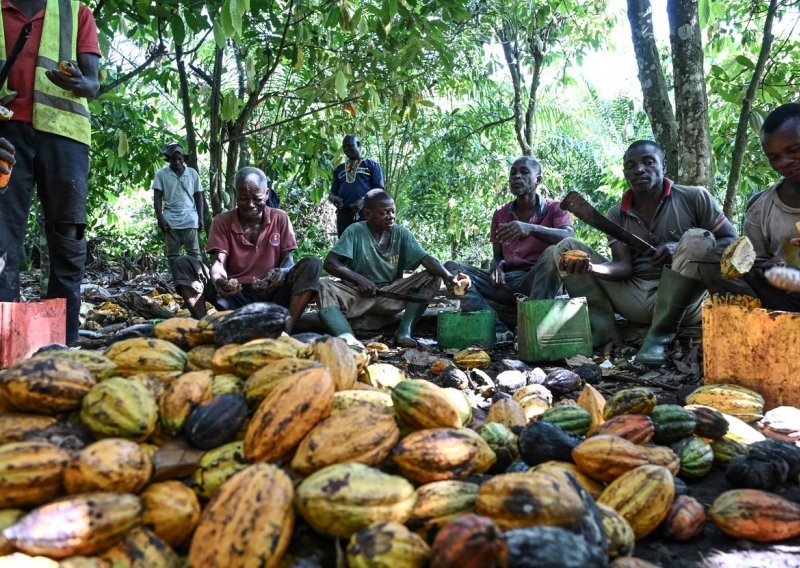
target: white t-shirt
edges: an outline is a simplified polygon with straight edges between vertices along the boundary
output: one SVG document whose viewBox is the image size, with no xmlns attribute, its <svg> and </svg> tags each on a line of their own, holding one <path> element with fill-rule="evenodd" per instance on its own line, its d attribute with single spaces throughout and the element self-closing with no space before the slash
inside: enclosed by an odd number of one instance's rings
<svg viewBox="0 0 800 568">
<path fill-rule="evenodd" d="M 183 173 L 180 177 L 168 166 L 157 171 L 151 187 L 152 190 L 160 190 L 163 194 L 163 215 L 166 222 L 172 229 L 198 228 L 198 218 L 193 195 L 203 191 L 197 171 L 186 165 Z"/>
</svg>

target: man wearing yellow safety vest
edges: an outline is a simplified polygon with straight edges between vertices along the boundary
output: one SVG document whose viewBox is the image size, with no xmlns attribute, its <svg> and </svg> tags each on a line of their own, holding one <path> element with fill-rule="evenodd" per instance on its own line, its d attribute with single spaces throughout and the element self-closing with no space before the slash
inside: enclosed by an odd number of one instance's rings
<svg viewBox="0 0 800 568">
<path fill-rule="evenodd" d="M 13 301 L 19 297 L 19 272 L 26 227 L 35 184 L 42 205 L 50 260 L 50 270 L 47 297 L 67 299 L 66 343 L 78 341 L 80 290 L 86 256 L 85 223 L 91 125 L 87 100 L 94 97 L 99 90 L 98 73 L 100 53 L 97 27 L 91 11 L 75 0 L 2 0 L 0 66 L 10 59 L 24 26 L 30 22 L 33 28 L 9 71 L 7 85 L 0 85 L 0 102 L 13 112 L 11 120 L 0 122 L 0 134 L 15 146 L 15 163 L 8 188 L 0 198 L 0 255 L 7 254 L 5 270 L 0 274 L 0 301 Z"/>
</svg>

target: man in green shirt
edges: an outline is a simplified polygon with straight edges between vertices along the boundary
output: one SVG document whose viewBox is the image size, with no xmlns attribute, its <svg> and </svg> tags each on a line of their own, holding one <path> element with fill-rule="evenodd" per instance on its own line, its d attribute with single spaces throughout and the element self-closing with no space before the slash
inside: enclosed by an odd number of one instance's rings
<svg viewBox="0 0 800 568">
<path fill-rule="evenodd" d="M 395 338 L 400 347 L 416 347 L 416 342 L 410 333 L 425 311 L 427 304 L 406 302 L 377 296 L 378 290 L 399 293 L 409 293 L 428 298 L 432 297 L 438 292 L 442 280 L 449 291 L 458 284 L 457 276 L 450 273 L 440 262 L 425 251 L 406 227 L 395 224 L 396 209 L 393 199 L 384 190 L 374 189 L 365 194 L 364 208 L 365 222 L 359 222 L 347 227 L 324 261 L 324 269 L 330 274 L 341 279 L 321 278 L 319 291 L 320 317 L 331 333 L 353 343 L 357 341 L 347 320 L 369 313 L 389 315 L 405 310 Z M 403 272 L 416 269 L 421 264 L 426 270 L 403 279 Z"/>
</svg>

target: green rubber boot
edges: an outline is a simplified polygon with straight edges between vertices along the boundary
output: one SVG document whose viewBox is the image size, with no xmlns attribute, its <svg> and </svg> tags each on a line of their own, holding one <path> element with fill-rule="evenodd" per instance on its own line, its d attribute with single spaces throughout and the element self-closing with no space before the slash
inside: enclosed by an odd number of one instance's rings
<svg viewBox="0 0 800 568">
<path fill-rule="evenodd" d="M 668 363 L 667 350 L 670 343 L 675 339 L 680 325 L 686 313 L 687 309 L 700 299 L 705 290 L 702 281 L 694 280 L 686 277 L 666 267 L 662 271 L 659 284 L 652 323 L 647 333 L 642 346 L 636 356 L 636 361 L 650 367 L 655 367 Z"/>
<path fill-rule="evenodd" d="M 362 345 L 354 335 L 350 325 L 338 306 L 328 306 L 330 307 L 321 308 L 318 313 L 320 320 L 324 323 L 330 334 L 343 339 L 350 345 Z"/>
<path fill-rule="evenodd" d="M 413 348 L 418 345 L 412 336 L 412 330 L 421 318 L 427 308 L 427 304 L 415 303 L 407 303 L 404 313 L 395 336 L 395 341 L 399 347 Z"/>
<path fill-rule="evenodd" d="M 576 276 L 564 276 L 562 279 L 565 287 L 572 298 L 584 296 L 587 300 L 593 347 L 600 348 L 612 341 L 618 341 L 619 337 L 616 325 L 615 313 L 606 294 L 593 277 L 589 275 L 580 275 Z"/>
</svg>

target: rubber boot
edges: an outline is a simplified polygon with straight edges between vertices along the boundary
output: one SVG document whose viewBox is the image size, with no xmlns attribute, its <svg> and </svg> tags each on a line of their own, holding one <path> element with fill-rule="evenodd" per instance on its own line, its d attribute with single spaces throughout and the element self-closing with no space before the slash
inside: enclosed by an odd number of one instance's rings
<svg viewBox="0 0 800 568">
<path fill-rule="evenodd" d="M 428 307 L 427 304 L 415 303 L 408 303 L 405 308 L 404 313 L 395 335 L 395 339 L 398 345 L 402 347 L 416 347 L 416 342 L 412 337 L 412 333 L 413 329 Z"/>
<path fill-rule="evenodd" d="M 615 312 L 606 294 L 593 277 L 588 275 L 564 276 L 563 283 L 571 298 L 580 297 L 585 297 L 587 300 L 593 347 L 600 348 L 610 342 L 619 340 L 615 317 Z"/>
<path fill-rule="evenodd" d="M 361 345 L 354 335 L 350 325 L 338 306 L 328 306 L 330 307 L 321 308 L 318 313 L 320 320 L 323 322 L 330 333 L 335 336 L 344 339 L 350 345 Z"/>
<path fill-rule="evenodd" d="M 662 271 L 659 284 L 652 323 L 647 333 L 642 346 L 636 356 L 636 361 L 650 367 L 656 367 L 668 362 L 667 353 L 667 347 L 675 339 L 680 325 L 688 308 L 700 299 L 705 290 L 702 281 L 690 279 L 666 267 Z"/>
</svg>

